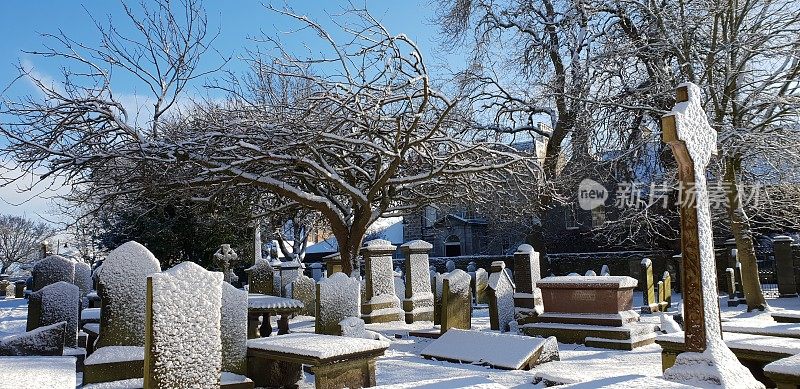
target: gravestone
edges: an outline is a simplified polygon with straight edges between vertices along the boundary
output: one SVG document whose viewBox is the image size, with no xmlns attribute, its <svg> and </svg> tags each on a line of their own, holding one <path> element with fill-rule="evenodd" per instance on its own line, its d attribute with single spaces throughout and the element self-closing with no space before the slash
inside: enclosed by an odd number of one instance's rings
<svg viewBox="0 0 800 389">
<path fill-rule="evenodd" d="M 736 296 L 735 273 L 733 268 L 726 268 L 726 278 L 725 283 L 726 291 L 728 294 L 728 301 L 727 303 L 729 307 L 739 306 L 739 300 Z"/>
<path fill-rule="evenodd" d="M 489 304 L 490 299 L 489 298 L 487 289 L 489 281 L 489 276 L 487 272 L 482 268 L 478 268 L 475 273 L 475 299 L 477 304 Z"/>
<path fill-rule="evenodd" d="M 222 371 L 246 376 L 247 370 L 247 345 L 248 295 L 247 291 L 237 289 L 229 283 L 224 282 L 221 291 L 220 320 Z"/>
<path fill-rule="evenodd" d="M 488 284 L 485 292 L 488 296 L 489 305 L 490 329 L 505 332 L 509 331 L 509 323 L 514 320 L 514 285 L 508 273 L 502 268 L 497 271 L 492 273 L 488 278 Z"/>
<path fill-rule="evenodd" d="M 684 352 L 677 356 L 672 367 L 665 369 L 664 376 L 667 380 L 690 383 L 699 382 L 711 382 L 730 387 L 763 387 L 739 361 L 722 340 L 717 288 L 716 283 L 717 275 L 713 244 L 713 236 L 706 177 L 706 171 L 712 155 L 716 153 L 717 133 L 709 124 L 703 107 L 700 88 L 690 82 L 678 86 L 676 104 L 672 111 L 662 117 L 662 139 L 672 150 L 678 165 L 679 187 L 680 198 L 695 201 L 683 201 L 680 206 L 681 246 L 683 270 L 682 294 L 684 303 Z"/>
<path fill-rule="evenodd" d="M 414 240 L 399 246 L 404 257 L 405 280 L 405 295 L 403 301 L 403 309 L 405 313 L 405 319 L 406 323 L 410 324 L 416 321 L 434 321 L 434 296 L 432 291 L 431 278 L 429 259 L 429 253 L 432 248 L 430 243 L 420 240 Z"/>
<path fill-rule="evenodd" d="M 466 272 L 457 269 L 442 277 L 442 300 L 440 333 L 444 334 L 449 328 L 467 329 L 471 328 L 472 299 L 470 285 L 470 277 Z"/>
<path fill-rule="evenodd" d="M 443 280 L 447 273 L 444 274 L 436 273 L 432 284 L 434 303 L 433 307 L 434 317 L 434 325 L 441 325 L 442 307 L 442 300 L 443 284 Z"/>
<path fill-rule="evenodd" d="M 589 277 L 593 277 L 598 275 L 594 272 L 594 270 L 589 269 L 585 274 L 585 276 Z"/>
<path fill-rule="evenodd" d="M 326 270 L 328 277 L 338 272 L 343 272 L 343 269 L 341 257 L 339 253 L 333 253 L 322 258 L 325 264 Z"/>
<path fill-rule="evenodd" d="M 361 250 L 365 266 L 365 292 L 361 317 L 367 324 L 397 321 L 403 320 L 404 313 L 399 300 L 395 293 L 394 283 L 392 255 L 397 247 L 387 240 L 377 239 L 366 242 Z"/>
<path fill-rule="evenodd" d="M 666 270 L 663 275 L 662 279 L 664 290 L 664 296 L 663 296 L 665 304 L 665 308 L 667 309 L 671 307 L 672 297 L 672 284 L 671 279 L 672 281 L 671 274 Z"/>
<path fill-rule="evenodd" d="M 309 268 L 311 269 L 311 278 L 316 282 L 320 281 L 321 279 L 325 277 L 325 275 L 323 269 L 323 265 L 320 263 L 317 262 L 309 264 Z"/>
<path fill-rule="evenodd" d="M 85 297 L 89 293 L 92 291 L 93 283 L 91 267 L 90 265 L 82 262 L 74 262 L 74 284 L 80 288 L 81 297 Z"/>
<path fill-rule="evenodd" d="M 736 297 L 740 300 L 740 304 L 747 303 L 744 299 L 743 284 L 741 267 L 741 263 L 737 261 L 734 270 L 736 289 Z"/>
<path fill-rule="evenodd" d="M 6 298 L 4 297 L 8 296 L 8 292 L 9 286 L 12 284 L 7 280 L 0 280 L 0 297 Z M 13 291 L 11 293 L 13 296 Z"/>
<path fill-rule="evenodd" d="M 286 289 L 299 277 L 302 272 L 301 263 L 295 259 L 285 262 L 281 262 L 277 270 L 279 271 L 280 277 L 280 284 L 281 296 L 288 296 Z"/>
<path fill-rule="evenodd" d="M 101 313 L 100 326 L 101 330 L 95 345 L 96 349 L 106 346 L 144 346 L 145 330 L 145 315 L 147 284 L 147 275 L 160 272 L 160 263 L 148 249 L 133 240 L 121 245 L 109 253 L 102 266 L 102 270 L 98 274 L 98 294 L 101 300 Z"/>
<path fill-rule="evenodd" d="M 604 264 L 601 269 L 601 276 L 609 276 L 610 274 L 609 268 L 608 266 Z"/>
<path fill-rule="evenodd" d="M 337 335 L 339 330 L 339 322 L 349 317 L 360 317 L 360 283 L 357 279 L 351 278 L 343 273 L 340 272 L 330 275 L 316 284 L 316 309 L 315 332 L 319 334 Z"/>
<path fill-rule="evenodd" d="M 26 282 L 22 280 L 19 280 L 14 282 L 14 297 L 17 298 L 23 298 L 24 296 L 24 291 L 26 286 Z"/>
<path fill-rule="evenodd" d="M 772 237 L 773 243 L 776 265 L 776 273 L 778 285 L 779 297 L 797 297 L 798 292 L 795 280 L 795 272 L 791 245 L 793 242 L 792 238 L 782 235 Z"/>
<path fill-rule="evenodd" d="M 455 262 L 451 260 L 448 260 L 446 263 L 446 269 L 448 273 L 454 271 L 456 268 Z"/>
<path fill-rule="evenodd" d="M 435 266 L 431 265 L 429 267 L 430 282 L 431 286 L 431 290 L 432 294 L 434 292 L 435 278 L 438 273 L 436 270 Z"/>
<path fill-rule="evenodd" d="M 640 284 L 643 292 L 643 304 L 641 308 L 641 313 L 653 313 L 658 311 L 660 307 L 656 298 L 652 266 L 652 261 L 648 258 L 644 258 L 641 262 L 641 280 Z"/>
<path fill-rule="evenodd" d="M 32 291 L 37 291 L 48 285 L 61 281 L 74 283 L 75 275 L 75 266 L 74 262 L 64 257 L 56 255 L 51 255 L 36 262 L 32 269 L 33 285 Z"/>
<path fill-rule="evenodd" d="M 209 272 L 193 262 L 183 262 L 162 273 L 151 274 L 147 279 L 147 302 L 144 371 L 144 388 L 176 388 L 181 387 L 210 388 L 219 387 L 221 381 L 222 365 L 222 347 L 220 326 L 222 311 L 222 294 L 223 274 L 219 272 Z"/>
<path fill-rule="evenodd" d="M 248 275 L 248 289 L 249 293 L 254 293 L 267 295 L 280 296 L 280 291 L 276 287 L 276 272 L 273 266 L 266 260 L 259 261 L 251 267 L 245 270 Z"/>
<path fill-rule="evenodd" d="M 65 322 L 63 343 L 65 347 L 76 348 L 77 344 L 78 327 L 80 296 L 80 289 L 72 283 L 62 281 L 47 285 L 29 296 L 29 302 L 28 317 L 26 330 L 30 331 L 40 327 L 50 326 L 61 322 Z"/>
<path fill-rule="evenodd" d="M 218 250 L 213 255 L 215 265 L 222 270 L 225 282 L 230 283 L 234 282 L 234 278 L 235 276 L 232 269 L 239 260 L 238 254 L 232 249 L 230 244 L 222 244 Z"/>
<path fill-rule="evenodd" d="M 0 356 L 62 356 L 64 352 L 66 322 L 60 322 L 48 326 L 44 326 L 22 333 L 14 334 L 0 339 Z"/>
<path fill-rule="evenodd" d="M 292 298 L 300 301 L 304 304 L 304 308 L 298 314 L 309 316 L 315 316 L 316 298 L 316 284 L 314 280 L 304 275 L 300 275 L 294 282 L 292 285 Z"/>
<path fill-rule="evenodd" d="M 542 305 L 541 292 L 536 284 L 541 278 L 540 272 L 539 253 L 534 250 L 533 247 L 527 244 L 519 245 L 517 250 L 514 254 L 514 266 L 513 277 L 515 288 L 514 300 L 515 310 L 515 319 L 519 324 L 523 324 L 533 322 L 538 315 L 543 311 Z"/>
<path fill-rule="evenodd" d="M 659 281 L 656 285 L 657 297 L 658 299 L 659 311 L 665 311 L 666 307 L 665 297 L 666 295 L 663 281 Z"/>
</svg>

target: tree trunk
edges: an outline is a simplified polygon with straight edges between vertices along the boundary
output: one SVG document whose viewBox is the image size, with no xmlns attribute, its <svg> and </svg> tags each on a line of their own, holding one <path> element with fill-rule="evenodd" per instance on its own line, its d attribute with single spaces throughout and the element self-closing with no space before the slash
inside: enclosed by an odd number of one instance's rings
<svg viewBox="0 0 800 389">
<path fill-rule="evenodd" d="M 758 268 L 753 242 L 753 238 L 749 220 L 739 196 L 736 184 L 736 173 L 741 167 L 741 160 L 737 157 L 727 157 L 725 163 L 724 183 L 728 190 L 728 210 L 731 228 L 736 244 L 738 253 L 737 257 L 741 265 L 742 286 L 747 303 L 747 311 L 757 309 L 763 311 L 767 306 L 760 284 Z"/>
</svg>

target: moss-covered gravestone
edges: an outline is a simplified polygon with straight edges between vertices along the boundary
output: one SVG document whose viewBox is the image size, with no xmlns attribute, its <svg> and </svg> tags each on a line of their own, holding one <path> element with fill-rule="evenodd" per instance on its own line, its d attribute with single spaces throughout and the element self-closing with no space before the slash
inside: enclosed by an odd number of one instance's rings
<svg viewBox="0 0 800 389">
<path fill-rule="evenodd" d="M 48 285 L 30 295 L 27 325 L 26 331 L 30 331 L 40 327 L 48 326 L 62 322 L 66 322 L 64 333 L 64 346 L 73 348 L 77 346 L 78 323 L 80 298 L 80 291 L 78 287 L 68 282 L 61 281 Z"/>
<path fill-rule="evenodd" d="M 489 306 L 490 323 L 491 329 L 503 332 L 509 331 L 509 323 L 514 320 L 514 286 L 512 281 L 505 269 L 500 269 L 500 271 L 494 272 L 488 277 L 488 285 L 486 292 L 488 296 Z"/>
<path fill-rule="evenodd" d="M 652 266 L 652 262 L 648 257 L 641 260 L 641 270 L 640 275 L 641 279 L 640 283 L 643 294 L 643 304 L 641 308 L 641 313 L 648 313 L 659 312 L 660 306 L 656 298 L 655 289 Z"/>
<path fill-rule="evenodd" d="M 134 241 L 130 241 L 111 251 L 103 264 L 98 276 L 98 294 L 101 299 L 101 311 L 100 326 L 101 330 L 95 345 L 96 349 L 107 346 L 144 346 L 144 337 L 145 305 L 148 275 L 160 272 L 160 264 L 153 254 L 142 245 Z"/>
<path fill-rule="evenodd" d="M 144 367 L 144 388 L 219 388 L 222 374 L 221 310 L 223 274 L 219 272 L 209 272 L 193 262 L 183 262 L 164 272 L 150 275 L 147 279 L 145 356 Z"/>
<path fill-rule="evenodd" d="M 59 255 L 51 255 L 36 262 L 31 272 L 33 279 L 33 291 L 37 291 L 48 285 L 61 281 L 70 283 L 74 283 L 75 275 L 75 262 Z"/>
<path fill-rule="evenodd" d="M 490 301 L 488 292 L 489 274 L 482 268 L 477 268 L 475 272 L 475 300 L 477 304 L 489 304 L 489 300 Z"/>
<path fill-rule="evenodd" d="M 470 284 L 471 278 L 469 274 L 459 269 L 457 269 L 442 277 L 442 301 L 441 316 L 440 333 L 445 333 L 449 328 L 467 329 L 471 328 L 472 298 Z"/>
<path fill-rule="evenodd" d="M 360 317 L 360 300 L 361 296 L 360 289 L 360 283 L 357 279 L 351 278 L 340 272 L 329 276 L 316 284 L 316 309 L 315 332 L 319 334 L 338 335 L 340 329 L 339 322 L 349 317 Z"/>
<path fill-rule="evenodd" d="M 247 292 L 233 287 L 229 282 L 222 283 L 220 327 L 222 354 L 222 371 L 243 375 L 247 374 L 247 329 L 248 311 Z"/>
<path fill-rule="evenodd" d="M 663 300 L 665 309 L 671 308 L 672 294 L 672 282 L 671 275 L 668 271 L 664 271 L 662 279 L 663 285 Z"/>
<path fill-rule="evenodd" d="M 304 304 L 304 308 L 299 313 L 302 315 L 311 316 L 315 316 L 316 296 L 316 284 L 313 279 L 301 274 L 297 278 L 292 285 L 292 298 L 300 301 Z"/>
<path fill-rule="evenodd" d="M 362 313 L 361 317 L 367 324 L 396 321 L 402 320 L 404 314 L 394 288 L 394 277 L 392 255 L 397 247 L 387 240 L 377 239 L 365 243 L 361 251 L 365 265 L 365 296 L 362 306 Z"/>
<path fill-rule="evenodd" d="M 429 257 L 429 253 L 433 246 L 429 243 L 421 240 L 414 240 L 401 245 L 400 248 L 404 256 L 405 286 L 403 304 L 403 309 L 405 312 L 405 319 L 406 323 L 410 324 L 416 321 L 434 321 L 433 295 L 431 285 Z"/>
<path fill-rule="evenodd" d="M 259 260 L 251 267 L 245 270 L 248 274 L 248 291 L 251 293 L 255 293 L 267 295 L 280 296 L 280 291 L 276 286 L 276 271 L 267 260 Z"/>
</svg>

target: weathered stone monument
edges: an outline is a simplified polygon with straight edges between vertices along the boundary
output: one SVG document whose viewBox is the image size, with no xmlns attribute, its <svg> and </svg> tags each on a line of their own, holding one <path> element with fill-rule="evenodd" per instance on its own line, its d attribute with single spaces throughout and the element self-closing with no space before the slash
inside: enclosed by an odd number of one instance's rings
<svg viewBox="0 0 800 389">
<path fill-rule="evenodd" d="M 29 305 L 26 331 L 31 331 L 37 328 L 65 322 L 63 346 L 72 348 L 77 347 L 78 324 L 80 297 L 80 289 L 70 282 L 60 281 L 45 286 L 39 290 L 32 293 L 29 298 Z"/>
<path fill-rule="evenodd" d="M 445 265 L 446 269 L 446 270 L 448 273 L 453 271 L 456 269 L 456 265 L 454 261 L 450 260 L 448 260 Z"/>
<path fill-rule="evenodd" d="M 664 310 L 671 308 L 672 296 L 672 281 L 671 274 L 667 271 L 665 271 L 662 278 L 663 294 L 663 301 L 665 304 Z"/>
<path fill-rule="evenodd" d="M 74 262 L 74 278 L 73 283 L 79 287 L 82 298 L 92 291 L 93 283 L 91 265 L 81 262 Z"/>
<path fill-rule="evenodd" d="M 608 276 L 610 275 L 610 271 L 608 266 L 604 264 L 601 269 L 601 276 Z"/>
<path fill-rule="evenodd" d="M 272 265 L 266 260 L 261 260 L 249 268 L 244 271 L 248 273 L 248 289 L 249 293 L 254 293 L 267 295 L 280 296 L 280 291 L 276 286 L 276 272 Z"/>
<path fill-rule="evenodd" d="M 213 255 L 215 265 L 222 270 L 225 282 L 232 283 L 236 277 L 232 269 L 239 260 L 238 254 L 231 248 L 230 244 L 222 244 L 218 250 Z"/>
<path fill-rule="evenodd" d="M 64 352 L 65 330 L 66 322 L 61 322 L 47 326 L 43 326 L 26 332 L 3 337 L 0 341 L 0 356 L 63 356 Z"/>
<path fill-rule="evenodd" d="M 788 236 L 780 235 L 772 238 L 773 242 L 775 260 L 777 269 L 776 269 L 779 297 L 797 297 L 798 293 L 797 286 L 795 279 L 795 272 L 791 245 L 794 241 Z"/>
<path fill-rule="evenodd" d="M 400 248 L 404 256 L 405 284 L 405 295 L 402 303 L 405 314 L 405 319 L 406 323 L 410 324 L 416 321 L 434 321 L 433 296 L 430 275 L 429 253 L 433 246 L 429 243 L 421 240 L 414 240 L 401 245 Z"/>
<path fill-rule="evenodd" d="M 638 283 L 635 279 L 625 276 L 564 276 L 543 278 L 537 284 L 541 290 L 545 312 L 536 318 L 537 322 L 521 325 L 521 332 L 533 336 L 556 336 L 561 343 L 581 343 L 593 347 L 630 350 L 634 348 L 653 343 L 655 338 L 655 326 L 651 324 L 639 323 L 639 315 L 632 310 L 633 292 Z"/>
<path fill-rule="evenodd" d="M 597 275 L 595 271 L 590 269 L 591 270 L 587 270 L 587 273 L 586 271 L 585 276 L 590 277 L 598 276 Z"/>
<path fill-rule="evenodd" d="M 440 325 L 440 333 L 443 334 L 450 328 L 466 329 L 471 329 L 472 299 L 470 285 L 470 277 L 466 272 L 457 269 L 442 277 L 442 303 Z"/>
<path fill-rule="evenodd" d="M 395 293 L 392 260 L 392 255 L 397 247 L 387 240 L 377 239 L 365 243 L 361 251 L 365 265 L 365 272 L 364 276 L 366 283 L 364 300 L 362 304 L 361 317 L 367 324 L 403 320 L 403 313 L 400 302 Z"/>
<path fill-rule="evenodd" d="M 690 82 L 679 86 L 677 90 L 677 103 L 671 112 L 662 117 L 662 138 L 671 148 L 678 164 L 680 198 L 695 201 L 683 201 L 680 206 L 682 259 L 684 272 L 682 286 L 684 306 L 685 352 L 677 356 L 674 361 L 664 361 L 663 366 L 671 366 L 663 372 L 666 379 L 678 382 L 695 383 L 702 382 L 730 387 L 753 388 L 763 387 L 739 361 L 722 340 L 718 299 L 716 266 L 713 248 L 712 228 L 706 179 L 706 170 L 712 155 L 716 153 L 717 133 L 709 124 L 703 108 L 700 88 Z"/>
<path fill-rule="evenodd" d="M 492 273 L 488 278 L 488 286 L 485 291 L 488 296 L 489 307 L 490 327 L 493 330 L 497 330 L 503 332 L 509 331 L 509 323 L 514 320 L 514 286 L 513 282 L 508 274 L 502 261 L 497 261 L 504 266 L 492 266 Z"/>
<path fill-rule="evenodd" d="M 247 345 L 248 331 L 247 327 L 248 315 L 247 292 L 236 288 L 229 283 L 224 282 L 221 290 L 220 321 L 221 347 L 222 364 L 221 368 L 223 372 L 228 372 L 241 375 L 247 375 Z"/>
<path fill-rule="evenodd" d="M 144 369 L 144 388 L 169 388 L 186 387 L 209 388 L 220 387 L 222 371 L 222 348 L 220 326 L 223 274 L 219 272 L 209 272 L 193 262 L 183 262 L 166 271 L 150 275 L 147 280 L 146 327 Z"/>
<path fill-rule="evenodd" d="M 489 304 L 488 286 L 489 280 L 489 275 L 484 268 L 477 268 L 475 272 L 475 301 L 477 305 Z"/>
<path fill-rule="evenodd" d="M 534 250 L 533 247 L 527 244 L 519 245 L 517 250 L 514 254 L 514 266 L 513 277 L 515 288 L 514 300 L 515 310 L 515 319 L 519 324 L 523 324 L 533 322 L 538 314 L 543 311 L 541 292 L 537 286 L 537 282 L 541 279 L 539 259 L 539 253 Z"/>
<path fill-rule="evenodd" d="M 316 285 L 315 280 L 304 275 L 300 275 L 294 282 L 291 289 L 292 293 L 291 298 L 300 301 L 304 304 L 304 308 L 299 313 L 302 315 L 311 316 L 315 316 L 316 296 Z"/>
<path fill-rule="evenodd" d="M 660 307 L 656 299 L 654 284 L 652 265 L 652 261 L 648 258 L 644 258 L 641 262 L 641 280 L 639 284 L 643 293 L 643 304 L 641 308 L 641 313 L 653 313 L 658 311 Z"/>
<path fill-rule="evenodd" d="M 351 278 L 343 273 L 340 272 L 330 275 L 316 284 L 316 309 L 315 332 L 319 334 L 338 335 L 339 327 L 339 322 L 349 317 L 360 317 L 360 283 L 357 279 Z"/>
<path fill-rule="evenodd" d="M 729 307 L 737 306 L 740 303 L 736 295 L 735 276 L 734 269 L 730 267 L 726 269 L 726 278 L 725 282 L 726 292 L 728 295 L 728 299 L 727 303 Z"/>
<path fill-rule="evenodd" d="M 33 279 L 33 287 L 32 291 L 37 291 L 48 285 L 61 281 L 74 283 L 75 277 L 75 265 L 73 261 L 61 256 L 55 255 L 51 255 L 36 262 L 31 272 Z"/>
<path fill-rule="evenodd" d="M 321 281 L 320 280 L 325 277 L 323 266 L 320 262 L 316 262 L 314 263 L 309 264 L 309 268 L 311 269 L 311 279 L 312 277 L 315 282 Z"/>
<path fill-rule="evenodd" d="M 280 275 L 280 284 L 281 296 L 287 296 L 286 289 L 301 275 L 302 271 L 301 263 L 300 263 L 295 256 L 291 261 L 281 262 L 277 269 Z"/>
</svg>

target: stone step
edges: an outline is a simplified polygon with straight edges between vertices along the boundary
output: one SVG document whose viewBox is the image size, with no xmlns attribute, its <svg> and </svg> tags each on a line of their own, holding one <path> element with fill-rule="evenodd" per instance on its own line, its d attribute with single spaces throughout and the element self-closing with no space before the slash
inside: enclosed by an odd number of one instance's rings
<svg viewBox="0 0 800 389">
<path fill-rule="evenodd" d="M 580 324 L 619 327 L 629 323 L 636 323 L 639 319 L 639 315 L 634 311 L 624 311 L 617 314 L 588 314 L 566 313 L 558 313 L 546 312 L 539 315 L 536 320 L 538 322 L 549 323 Z"/>
<path fill-rule="evenodd" d="M 544 337 L 555 336 L 559 342 L 584 344 L 588 340 L 596 347 L 619 349 L 635 348 L 646 344 L 653 343 L 655 326 L 651 324 L 639 323 L 632 323 L 621 327 L 611 326 L 588 325 L 556 323 L 531 323 L 521 327 L 522 332 L 527 335 Z"/>
</svg>

